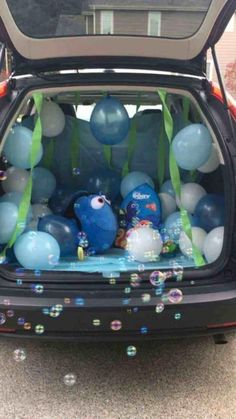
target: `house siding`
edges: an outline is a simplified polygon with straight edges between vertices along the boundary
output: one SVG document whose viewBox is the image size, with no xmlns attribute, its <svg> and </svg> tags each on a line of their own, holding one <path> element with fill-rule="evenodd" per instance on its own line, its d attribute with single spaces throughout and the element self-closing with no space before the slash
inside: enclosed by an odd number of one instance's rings
<svg viewBox="0 0 236 419">
<path fill-rule="evenodd" d="M 234 16 L 234 28 L 233 32 L 227 32 L 225 31 L 222 37 L 216 46 L 216 50 L 218 59 L 219 62 L 222 75 L 225 76 L 226 68 L 227 65 L 235 61 L 236 59 L 236 13 Z M 212 78 L 213 82 L 218 82 L 215 70 L 213 67 Z M 236 100 L 236 93 L 232 91 L 229 90 L 230 92 L 234 97 Z M 212 57 L 210 51 L 208 55 L 208 60 L 212 60 Z"/>
<path fill-rule="evenodd" d="M 198 12 L 191 13 L 191 20 L 189 12 L 173 12 L 167 11 L 169 12 L 161 12 L 161 36 L 177 38 L 179 33 L 181 38 L 190 36 L 198 30 L 200 21 L 201 23 L 204 17 L 204 13 Z"/>
<path fill-rule="evenodd" d="M 116 34 L 139 35 L 147 35 L 148 31 L 148 12 L 140 11 L 131 11 L 133 12 L 125 11 L 115 11 L 114 14 L 114 33 Z"/>
<path fill-rule="evenodd" d="M 181 37 L 190 36 L 199 28 L 199 21 L 203 21 L 204 14 L 200 12 L 193 13 L 190 20 L 188 12 L 167 12 L 161 12 L 161 36 L 172 37 L 176 37 L 180 32 Z M 144 11 L 114 11 L 114 34 L 137 35 L 142 35 L 146 36 L 148 33 L 148 12 Z M 99 35 L 101 32 L 100 18 L 101 14 L 100 11 L 96 11 L 96 31 Z"/>
</svg>

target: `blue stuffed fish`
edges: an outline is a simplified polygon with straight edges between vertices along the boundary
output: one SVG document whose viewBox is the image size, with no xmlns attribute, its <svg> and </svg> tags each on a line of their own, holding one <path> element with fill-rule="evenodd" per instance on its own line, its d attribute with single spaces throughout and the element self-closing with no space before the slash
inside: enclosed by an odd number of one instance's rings
<svg viewBox="0 0 236 419">
<path fill-rule="evenodd" d="M 128 194 L 122 203 L 120 213 L 122 219 L 121 223 L 121 227 L 128 229 L 138 226 L 147 225 L 157 229 L 160 227 L 161 219 L 161 203 L 159 198 L 156 192 L 147 184 L 143 184 L 136 188 Z"/>
<path fill-rule="evenodd" d="M 102 195 L 90 195 L 88 196 L 84 196 L 77 199 L 74 204 L 74 211 L 81 225 L 82 232 L 85 233 L 88 244 L 88 253 L 102 253 L 111 247 L 116 237 L 118 226 L 116 218 L 113 212 L 109 201 Z M 82 242 L 81 245 L 83 247 Z"/>
</svg>

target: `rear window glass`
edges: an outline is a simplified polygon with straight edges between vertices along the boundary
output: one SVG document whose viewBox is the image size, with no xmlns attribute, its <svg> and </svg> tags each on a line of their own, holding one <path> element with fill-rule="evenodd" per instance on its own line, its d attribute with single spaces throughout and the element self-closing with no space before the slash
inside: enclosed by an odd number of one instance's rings
<svg viewBox="0 0 236 419">
<path fill-rule="evenodd" d="M 35 0 L 6 0 L 10 9 L 16 24 L 22 32 L 31 37 L 42 38 L 73 36 L 98 35 L 119 35 L 142 36 L 177 38 L 184 38 L 189 37 L 199 30 L 207 13 L 212 0 L 126 0 Z"/>
</svg>

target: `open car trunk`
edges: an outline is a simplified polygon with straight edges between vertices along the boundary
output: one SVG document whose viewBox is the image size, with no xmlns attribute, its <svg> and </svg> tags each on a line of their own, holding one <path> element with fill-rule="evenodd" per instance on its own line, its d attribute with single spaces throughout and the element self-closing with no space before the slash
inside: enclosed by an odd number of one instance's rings
<svg viewBox="0 0 236 419">
<path fill-rule="evenodd" d="M 2 143 L 2 174 L 0 205 L 5 204 L 1 214 L 5 226 L 1 239 L 3 270 L 16 274 L 29 269 L 39 276 L 42 271 L 56 277 L 59 271 L 64 274 L 65 281 L 74 272 L 78 281 L 86 274 L 88 279 L 93 273 L 99 278 L 131 277 L 134 285 L 140 280 L 138 272 L 147 273 L 154 285 L 169 277 L 182 278 L 184 272 L 202 271 L 209 265 L 219 263 L 224 243 L 224 230 L 226 218 L 225 164 L 218 141 L 208 120 L 193 97 L 185 91 L 174 89 L 166 89 L 107 86 L 102 89 L 95 87 L 48 89 L 28 94 L 15 115 Z"/>
</svg>

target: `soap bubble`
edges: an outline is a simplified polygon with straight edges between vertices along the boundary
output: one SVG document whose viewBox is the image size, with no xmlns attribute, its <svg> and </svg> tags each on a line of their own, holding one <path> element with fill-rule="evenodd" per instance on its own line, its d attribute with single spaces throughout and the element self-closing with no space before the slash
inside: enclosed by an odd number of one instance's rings
<svg viewBox="0 0 236 419">
<path fill-rule="evenodd" d="M 111 329 L 114 331 L 119 331 L 122 327 L 122 322 L 119 320 L 115 320 L 111 322 Z"/>
<path fill-rule="evenodd" d="M 28 322 L 24 324 L 24 329 L 27 330 L 31 330 L 32 325 L 30 324 L 32 323 Z"/>
<path fill-rule="evenodd" d="M 17 279 L 16 282 L 17 285 L 20 286 L 24 283 L 23 282 L 21 279 Z"/>
<path fill-rule="evenodd" d="M 176 320 L 180 320 L 181 318 L 181 313 L 175 313 L 175 317 L 174 315 L 175 319 Z"/>
<path fill-rule="evenodd" d="M 52 266 L 57 266 L 59 263 L 59 257 L 56 255 L 54 255 L 52 254 L 48 256 L 48 263 Z"/>
<path fill-rule="evenodd" d="M 85 302 L 83 298 L 76 298 L 75 300 L 75 304 L 78 306 L 84 306 Z"/>
<path fill-rule="evenodd" d="M 35 326 L 35 333 L 38 334 L 43 334 L 45 329 L 43 325 L 39 324 Z"/>
<path fill-rule="evenodd" d="M 127 354 L 129 357 L 133 357 L 136 356 L 137 352 L 137 351 L 136 347 L 131 345 L 132 346 L 128 346 L 127 349 Z"/>
<path fill-rule="evenodd" d="M 16 362 L 23 362 L 26 358 L 26 351 L 22 348 L 18 348 L 20 349 L 15 349 L 13 353 L 13 357 Z"/>
<path fill-rule="evenodd" d="M 0 170 L 0 181 L 3 181 L 7 179 L 7 175 L 5 171 Z"/>
<path fill-rule="evenodd" d="M 2 325 L 6 322 L 6 318 L 5 314 L 1 312 L 0 315 L 0 325 Z"/>
<path fill-rule="evenodd" d="M 7 260 L 6 256 L 2 255 L 1 257 L 0 255 L 0 264 L 6 264 L 7 262 Z"/>
<path fill-rule="evenodd" d="M 166 276 L 164 272 L 160 271 L 155 271 L 151 273 L 150 278 L 150 282 L 153 286 L 157 287 L 163 284 L 163 283 L 166 279 Z"/>
<path fill-rule="evenodd" d="M 19 319 L 18 317 L 17 323 L 18 325 L 23 326 L 25 322 L 25 319 L 21 317 Z"/>
<path fill-rule="evenodd" d="M 50 308 L 49 315 L 54 318 L 58 317 L 61 313 L 63 310 L 63 306 L 59 304 L 55 305 Z"/>
<path fill-rule="evenodd" d="M 8 310 L 6 313 L 7 317 L 11 318 L 14 317 L 15 313 L 13 310 Z"/>
<path fill-rule="evenodd" d="M 96 326 L 97 327 L 101 325 L 101 321 L 98 319 L 94 319 L 93 322 L 93 326 Z"/>
<path fill-rule="evenodd" d="M 67 297 L 65 298 L 64 299 L 64 303 L 66 304 L 70 304 L 71 303 L 71 299 Z"/>
<path fill-rule="evenodd" d="M 142 326 L 140 330 L 141 334 L 147 334 L 148 332 L 148 328 L 144 326 L 143 328 Z"/>
<path fill-rule="evenodd" d="M 141 298 L 143 303 L 147 303 L 150 302 L 151 298 L 151 295 L 147 293 L 145 293 L 141 295 Z"/>
<path fill-rule="evenodd" d="M 116 279 L 114 278 L 110 278 L 109 281 L 110 286 L 111 285 L 115 285 L 116 283 Z"/>
<path fill-rule="evenodd" d="M 76 384 L 77 380 L 77 378 L 76 374 L 72 373 L 69 373 L 65 375 L 63 379 L 65 385 L 69 387 L 71 387 Z"/>
<path fill-rule="evenodd" d="M 130 285 L 135 288 L 135 287 L 139 287 L 141 283 L 141 278 L 138 274 L 134 273 L 132 273 L 130 277 Z"/>
<path fill-rule="evenodd" d="M 41 276 L 41 270 L 38 269 L 34 271 L 34 275 L 38 277 Z"/>
<path fill-rule="evenodd" d="M 183 294 L 181 290 L 179 289 L 171 289 L 168 293 L 167 295 L 169 302 L 174 303 L 172 304 L 177 304 L 181 302 L 183 298 Z"/>
<path fill-rule="evenodd" d="M 72 172 L 74 176 L 76 176 L 80 175 L 80 169 L 78 168 L 73 168 L 73 171 Z"/>
<path fill-rule="evenodd" d="M 44 286 L 41 284 L 32 284 L 31 289 L 35 294 L 42 294 L 44 290 Z"/>
<path fill-rule="evenodd" d="M 160 314 L 161 313 L 163 312 L 164 308 L 165 308 L 164 303 L 160 302 L 161 303 L 158 303 L 155 309 L 156 313 Z"/>
<path fill-rule="evenodd" d="M 15 271 L 16 275 L 19 276 L 24 276 L 25 273 L 25 269 L 23 268 L 17 268 Z"/>
</svg>

